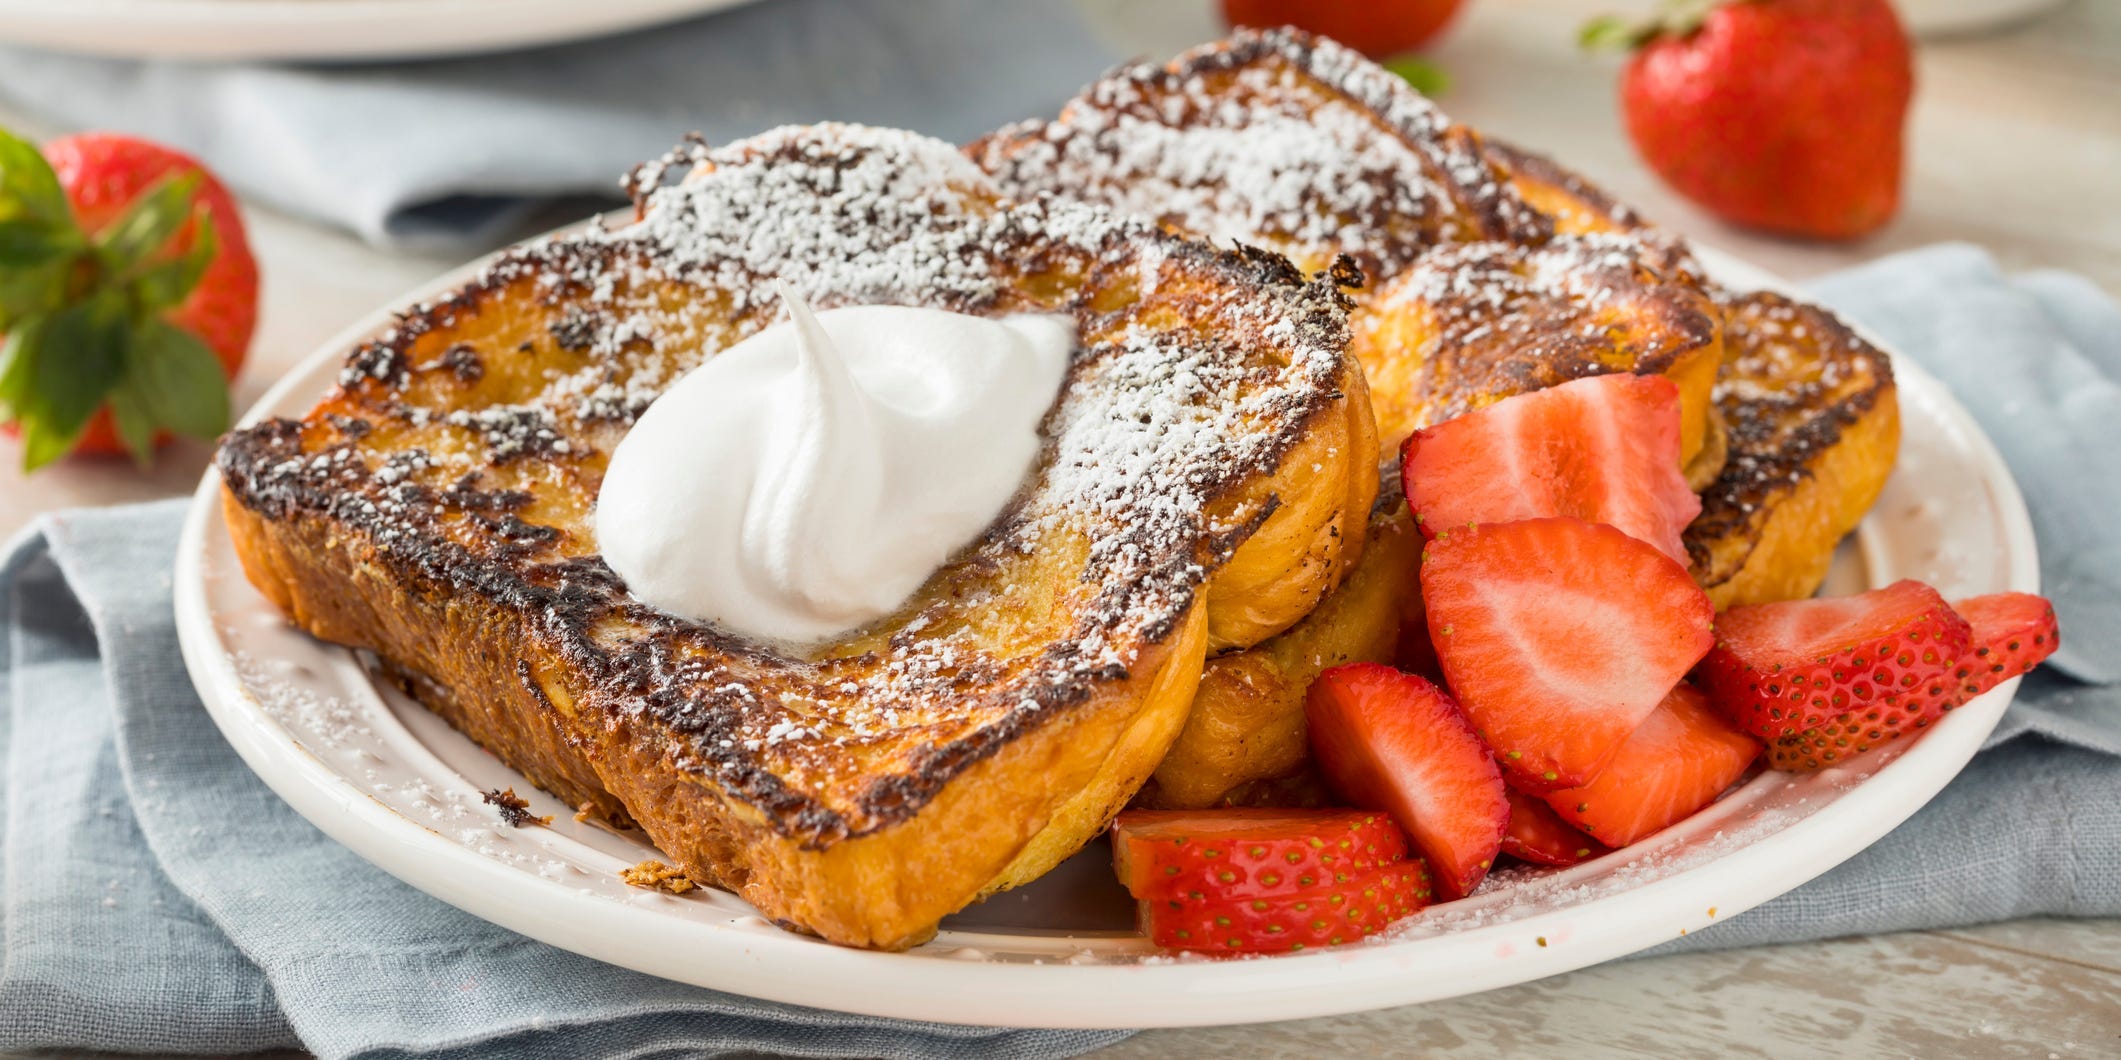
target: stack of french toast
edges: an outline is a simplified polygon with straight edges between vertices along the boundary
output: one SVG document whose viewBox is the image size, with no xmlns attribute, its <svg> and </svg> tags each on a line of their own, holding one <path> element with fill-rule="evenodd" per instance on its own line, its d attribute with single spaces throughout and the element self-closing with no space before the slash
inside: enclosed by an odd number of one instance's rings
<svg viewBox="0 0 2121 1060">
<path fill-rule="evenodd" d="M 303 419 L 267 419 L 229 435 L 220 452 L 226 518 L 249 579 L 314 636 L 370 650 L 401 686 L 548 792 L 646 836 L 694 880 L 734 890 L 779 924 L 848 945 L 895 949 L 923 942 L 943 917 L 992 892 L 1029 882 L 1086 844 L 1125 806 L 1307 805 L 1324 797 L 1308 763 L 1303 694 L 1321 669 L 1359 659 L 1421 667 L 1420 534 L 1405 514 L 1395 463 L 1408 432 L 1571 378 L 1624 371 L 1670 377 L 1681 397 L 1681 465 L 1703 508 L 1684 536 L 1691 571 L 1719 608 L 1809 595 L 1891 471 L 1899 427 L 1889 361 L 1825 311 L 1775 294 L 1728 292 L 1706 276 L 1685 245 L 1556 164 L 1456 126 L 1397 77 L 1332 42 L 1277 31 L 1241 34 L 1159 65 L 1117 70 L 1048 119 L 1007 127 L 963 149 L 910 133 L 837 125 L 781 129 L 725 146 L 691 143 L 633 174 L 634 219 L 523 244 L 349 353 L 337 387 Z M 641 604 L 598 554 L 593 510 L 610 452 L 656 396 L 696 364 L 779 319 L 783 289 L 820 306 L 907 304 L 987 315 L 1037 311 L 1072 316 L 1078 341 L 1031 477 L 1005 514 L 892 615 L 814 650 L 764 644 Z"/>
</svg>

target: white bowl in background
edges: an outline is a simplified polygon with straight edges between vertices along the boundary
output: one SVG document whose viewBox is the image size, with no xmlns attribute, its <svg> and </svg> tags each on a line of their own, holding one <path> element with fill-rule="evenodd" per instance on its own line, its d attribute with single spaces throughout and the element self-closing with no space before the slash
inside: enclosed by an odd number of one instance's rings
<svg viewBox="0 0 2121 1060">
<path fill-rule="evenodd" d="M 2070 0 L 1893 0 L 1908 30 L 1915 35 L 1928 37 L 1970 34 L 2006 27 L 2060 7 Z"/>
</svg>

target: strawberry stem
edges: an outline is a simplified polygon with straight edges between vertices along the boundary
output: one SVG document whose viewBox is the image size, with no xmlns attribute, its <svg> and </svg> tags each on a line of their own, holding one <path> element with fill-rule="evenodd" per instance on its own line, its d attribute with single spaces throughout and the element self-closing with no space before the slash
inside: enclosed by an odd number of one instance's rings
<svg viewBox="0 0 2121 1060">
<path fill-rule="evenodd" d="M 1396 56 L 1383 62 L 1385 69 L 1398 76 L 1422 95 L 1433 98 L 1440 96 L 1449 90 L 1451 80 L 1448 72 L 1434 62 L 1416 54 L 1410 53 Z"/>
<path fill-rule="evenodd" d="M 1749 0 L 1663 0 L 1655 14 L 1645 19 L 1633 19 L 1621 16 L 1607 15 L 1591 19 L 1579 30 L 1578 44 L 1587 50 L 1618 50 L 1631 51 L 1664 37 L 1683 39 L 1698 32 L 1711 11 L 1724 3 L 1753 1 Z"/>
</svg>

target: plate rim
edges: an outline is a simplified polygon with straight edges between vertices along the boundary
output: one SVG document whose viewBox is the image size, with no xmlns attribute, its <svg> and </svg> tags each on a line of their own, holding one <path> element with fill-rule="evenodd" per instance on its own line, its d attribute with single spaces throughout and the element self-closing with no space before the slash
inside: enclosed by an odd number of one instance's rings
<svg viewBox="0 0 2121 1060">
<path fill-rule="evenodd" d="M 332 839 L 413 888 L 519 934 L 644 974 L 798 1006 L 965 1025 L 1112 1028 L 1208 1026 L 1334 1015 L 1439 1000 L 1551 976 L 1647 949 L 1677 935 L 1644 938 L 1642 916 L 1583 916 L 1617 902 L 1692 910 L 1659 918 L 1684 935 L 1792 890 L 1865 849 L 1934 799 L 1979 749 L 2011 701 L 2018 679 L 1979 697 L 1818 812 L 1708 861 L 1577 904 L 1441 934 L 1250 960 L 1093 964 L 964 961 L 849 949 L 773 929 L 763 932 L 671 919 L 649 908 L 579 897 L 562 884 L 493 861 L 385 807 L 302 747 L 252 698 L 217 635 L 206 589 L 206 544 L 220 509 L 218 471 L 209 467 L 194 494 L 179 544 L 174 586 L 178 631 L 185 663 L 211 716 L 245 762 L 278 796 Z M 2009 468 L 1971 415 L 1933 375 L 1859 327 L 1858 331 L 1889 355 L 1902 389 L 1928 390 L 1947 427 L 1968 441 L 1996 505 L 2008 589 L 2038 592 L 2037 549 L 2028 512 Z M 484 266 L 490 255 L 446 273 L 349 326 L 289 369 L 243 416 L 248 425 L 287 403 L 354 344 L 388 326 L 396 309 L 448 290 Z M 1693 248 L 1712 278 L 1736 287 L 1794 290 L 1777 276 L 1698 243 Z M 1466 968 L 1444 985 L 1405 972 L 1442 959 Z M 674 930 L 684 942 L 644 949 L 628 941 Z M 1567 945 L 1546 945 L 1565 925 Z"/>
</svg>

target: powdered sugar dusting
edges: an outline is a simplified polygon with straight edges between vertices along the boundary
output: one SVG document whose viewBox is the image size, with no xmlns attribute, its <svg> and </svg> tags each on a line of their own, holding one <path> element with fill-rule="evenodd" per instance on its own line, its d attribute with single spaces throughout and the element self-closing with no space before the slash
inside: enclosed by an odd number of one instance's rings
<svg viewBox="0 0 2121 1060">
<path fill-rule="evenodd" d="M 475 430 L 486 443 L 490 460 L 504 462 L 528 456 L 545 455 L 565 455 L 571 451 L 572 443 L 556 434 L 557 425 L 550 410 L 537 405 L 500 405 L 474 410 L 456 410 L 446 414 L 445 421 L 451 425 Z"/>
<path fill-rule="evenodd" d="M 1740 298 L 1728 316 L 1728 370 L 1719 378 L 1716 394 L 1719 401 L 1748 402 L 1772 401 L 1800 405 L 1816 402 L 1820 395 L 1847 386 L 1852 373 L 1870 369 L 1869 358 L 1853 358 L 1847 355 L 1819 356 L 1823 348 L 1837 354 L 1858 343 L 1821 309 L 1767 296 L 1753 295 Z"/>
<path fill-rule="evenodd" d="M 1455 416 L 1487 402 L 1583 375 L 1612 371 L 1662 372 L 1679 354 L 1707 345 L 1716 335 L 1707 300 L 1695 288 L 1660 271 L 1667 255 L 1630 233 L 1558 235 L 1533 248 L 1491 241 L 1438 247 L 1368 297 L 1361 327 L 1380 322 L 1387 328 L 1415 319 L 1426 347 L 1400 393 L 1378 400 L 1381 419 L 1395 403 L 1415 410 L 1410 421 L 1393 427 L 1415 428 Z"/>
<path fill-rule="evenodd" d="M 1315 267 L 1345 252 L 1371 272 L 1389 276 L 1437 241 L 1536 234 L 1543 228 L 1478 151 L 1431 103 L 1391 73 L 1331 41 L 1277 31 L 1245 34 L 1180 57 L 1168 66 L 1140 65 L 1119 70 L 1094 84 L 1053 123 L 1030 122 L 1004 130 L 971 150 L 983 165 L 1017 193 L 1060 193 L 1108 205 L 1199 236 L 1276 247 Z"/>
<path fill-rule="evenodd" d="M 596 262 L 641 263 L 731 295 L 737 309 L 770 305 L 780 284 L 791 284 L 823 303 L 913 303 L 977 309 L 995 303 L 1016 267 L 996 256 L 1048 245 L 1095 257 L 1116 246 L 1144 247 L 1134 265 L 1143 293 L 1153 293 L 1167 272 L 1186 268 L 1145 224 L 1084 204 L 1051 197 L 1005 205 L 995 183 L 955 149 L 909 134 L 852 125 L 780 129 L 718 151 L 694 143 L 634 178 L 641 219 L 627 228 L 592 231 L 588 240 L 649 252 L 592 258 Z M 1137 583 L 1135 618 L 1122 624 L 1122 639 L 1182 608 L 1207 568 L 1193 562 L 1203 533 L 1230 529 L 1201 525 L 1214 489 L 1236 472 L 1269 471 L 1288 440 L 1252 424 L 1275 424 L 1290 411 L 1313 408 L 1335 388 L 1345 365 L 1345 334 L 1328 288 L 1247 285 L 1213 294 L 1219 303 L 1204 314 L 1228 325 L 1226 336 L 1131 324 L 1115 342 L 1083 351 L 1051 427 L 1049 471 L 1033 504 L 1047 523 L 1088 518 L 1101 529 L 1091 552 L 1100 580 Z M 1086 673 L 1129 664 L 1094 630 L 1078 655 Z M 1264 343 L 1289 351 L 1280 379 L 1264 378 L 1248 344 Z M 800 728 L 733 735 L 735 744 L 773 746 L 815 732 Z M 917 653 L 896 661 L 901 678 L 953 668 L 955 659 L 936 664 Z M 1183 552 L 1186 574 L 1168 587 L 1139 581 Z M 860 737 L 891 728 L 887 706 L 880 720 L 846 716 L 848 734 Z M 576 273 L 569 279 L 601 289 L 609 277 Z M 665 182 L 683 164 L 683 179 Z"/>
<path fill-rule="evenodd" d="M 694 141 L 632 181 L 641 216 L 638 224 L 587 238 L 646 248 L 648 261 L 731 297 L 739 312 L 772 294 L 758 279 L 768 276 L 809 296 L 852 304 L 902 304 L 947 298 L 977 304 L 995 297 L 1002 272 L 991 256 L 1012 220 L 977 205 L 995 197 L 991 184 L 968 159 L 903 132 L 854 126 L 789 127 L 778 128 L 718 152 Z M 683 164 L 685 176 L 674 184 L 660 181 Z"/>
<path fill-rule="evenodd" d="M 637 219 L 534 242 L 500 257 L 463 291 L 415 309 L 353 357 L 327 415 L 240 431 L 222 453 L 223 475 L 251 506 L 320 509 L 368 534 L 391 557 L 522 610 L 529 627 L 610 660 L 599 680 L 610 709 L 650 716 L 684 741 L 683 767 L 714 774 L 742 798 L 755 791 L 790 828 L 857 831 L 889 822 L 860 804 L 818 809 L 802 796 L 879 760 L 910 761 L 925 785 L 948 775 L 928 757 L 977 762 L 981 747 L 1130 674 L 1190 611 L 1200 586 L 1267 512 L 1219 504 L 1233 485 L 1274 468 L 1319 413 L 1345 399 L 1348 306 L 1331 280 L 1308 280 L 1271 254 L 1218 254 L 1093 205 L 1048 198 L 1012 202 L 953 146 L 900 131 L 830 125 L 776 131 L 718 149 L 692 143 L 636 176 Z M 852 661 L 737 641 L 634 603 L 599 559 L 587 504 L 618 433 L 687 369 L 777 318 L 782 283 L 820 305 L 907 303 L 975 313 L 1071 312 L 1081 335 L 1059 403 L 1044 419 L 1040 478 L 965 560 L 979 570 L 1054 548 L 1088 548 L 1087 564 L 1063 601 L 1015 599 L 1028 587 L 992 577 L 963 580 L 891 632 L 890 650 Z M 1006 614 L 1033 606 L 1056 608 L 1033 653 L 1000 658 L 954 614 Z M 455 327 L 493 291 L 544 314 L 530 341 L 479 344 L 483 329 Z M 898 787 L 887 806 L 918 806 L 928 789 Z M 426 446 L 421 461 L 400 460 L 409 439 Z M 526 392 L 517 358 L 538 358 Z M 371 436 L 362 418 L 395 425 Z"/>
<path fill-rule="evenodd" d="M 1401 280 L 1385 290 L 1376 307 L 1387 310 L 1414 300 L 1431 306 L 1447 341 L 1478 341 L 1487 335 L 1474 329 L 1485 328 L 1533 341 L 1541 330 L 1555 330 L 1554 305 L 1572 306 L 1582 318 L 1561 324 L 1586 334 L 1603 333 L 1595 315 L 1608 307 L 1617 290 L 1633 285 L 1644 266 L 1641 243 L 1629 235 L 1612 234 L 1557 237 L 1534 250 L 1492 241 L 1440 247 L 1416 263 Z"/>
</svg>

